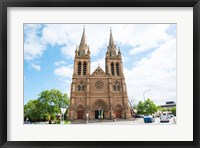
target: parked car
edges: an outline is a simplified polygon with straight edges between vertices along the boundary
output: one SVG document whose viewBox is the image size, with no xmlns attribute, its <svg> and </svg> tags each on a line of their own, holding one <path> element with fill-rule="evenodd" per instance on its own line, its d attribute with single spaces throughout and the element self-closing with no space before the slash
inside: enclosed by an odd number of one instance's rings
<svg viewBox="0 0 200 148">
<path fill-rule="evenodd" d="M 172 113 L 168 113 L 168 117 L 171 118 L 175 117 L 174 116 Z"/>
<path fill-rule="evenodd" d="M 145 115 L 144 118 L 144 122 L 146 123 L 150 123 L 155 122 L 155 119 L 150 115 Z"/>
<path fill-rule="evenodd" d="M 139 114 L 135 114 L 134 117 L 137 118 L 143 118 L 144 116 Z"/>
<path fill-rule="evenodd" d="M 160 122 L 169 122 L 171 117 L 169 117 L 171 116 L 166 113 L 163 113 L 160 118 Z"/>
</svg>

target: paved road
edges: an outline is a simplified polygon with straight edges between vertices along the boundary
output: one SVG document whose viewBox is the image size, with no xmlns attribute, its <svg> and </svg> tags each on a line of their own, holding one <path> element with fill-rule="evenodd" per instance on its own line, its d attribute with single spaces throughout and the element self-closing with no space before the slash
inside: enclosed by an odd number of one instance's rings
<svg viewBox="0 0 200 148">
<path fill-rule="evenodd" d="M 176 117 L 173 118 L 169 121 L 171 122 L 160 123 L 160 119 L 159 118 L 155 118 L 155 122 L 151 123 L 144 123 L 144 119 L 142 118 L 138 118 L 134 119 L 134 118 L 129 120 L 121 119 L 116 119 L 116 122 L 114 122 L 111 120 L 109 120 L 103 119 L 101 123 L 101 120 L 90 120 L 88 124 L 87 122 L 88 125 L 152 125 L 150 124 L 154 125 L 157 124 L 161 125 L 165 125 L 176 124 Z M 86 120 L 74 120 L 76 121 L 72 121 L 71 124 L 86 124 Z M 34 123 L 37 124 L 48 124 L 48 122 L 37 122 L 39 123 Z"/>
<path fill-rule="evenodd" d="M 162 125 L 166 125 L 175 124 L 176 118 L 173 118 L 169 121 L 171 122 L 160 123 L 160 119 L 159 118 L 155 118 L 155 122 L 151 123 L 144 123 L 144 119 L 142 118 L 137 118 L 134 120 L 129 121 L 123 120 L 118 121 L 114 122 L 100 122 L 92 123 L 88 123 L 89 125 L 93 124 L 91 125 L 144 125 L 153 124 L 153 125 L 157 124 Z"/>
</svg>

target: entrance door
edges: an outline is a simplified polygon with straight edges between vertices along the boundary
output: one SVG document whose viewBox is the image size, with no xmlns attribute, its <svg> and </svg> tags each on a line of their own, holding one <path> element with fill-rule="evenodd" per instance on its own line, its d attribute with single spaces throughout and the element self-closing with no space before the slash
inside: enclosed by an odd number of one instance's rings
<svg viewBox="0 0 200 148">
<path fill-rule="evenodd" d="M 99 110 L 95 110 L 95 119 L 99 119 Z"/>
<path fill-rule="evenodd" d="M 104 119 L 104 115 L 105 115 L 103 110 L 95 110 L 95 119 L 99 119 Z M 102 117 L 102 111 L 103 113 L 103 118 Z"/>
<path fill-rule="evenodd" d="M 78 119 L 83 119 L 83 111 L 78 111 Z"/>
<path fill-rule="evenodd" d="M 121 110 L 116 110 L 115 113 L 116 118 L 121 118 Z"/>
</svg>

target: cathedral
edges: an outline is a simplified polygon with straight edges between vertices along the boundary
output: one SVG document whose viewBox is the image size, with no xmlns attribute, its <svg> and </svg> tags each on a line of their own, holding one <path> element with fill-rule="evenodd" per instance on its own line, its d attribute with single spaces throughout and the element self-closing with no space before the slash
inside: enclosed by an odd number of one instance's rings
<svg viewBox="0 0 200 148">
<path fill-rule="evenodd" d="M 105 55 L 105 73 L 102 69 L 99 64 L 95 71 L 90 73 L 90 63 L 91 65 L 90 52 L 91 52 L 89 46 L 87 45 L 86 38 L 85 28 L 84 27 L 80 45 L 76 47 L 75 54 L 74 63 L 71 87 L 70 97 L 69 116 L 70 120 L 83 119 L 89 118 L 90 120 L 95 119 L 110 119 L 119 118 L 128 119 L 131 117 L 130 112 L 130 108 L 128 104 L 128 100 L 127 91 L 123 70 L 122 57 L 121 53 L 120 48 L 117 49 L 113 39 L 112 30 L 110 30 L 110 36 L 106 54 Z"/>
</svg>

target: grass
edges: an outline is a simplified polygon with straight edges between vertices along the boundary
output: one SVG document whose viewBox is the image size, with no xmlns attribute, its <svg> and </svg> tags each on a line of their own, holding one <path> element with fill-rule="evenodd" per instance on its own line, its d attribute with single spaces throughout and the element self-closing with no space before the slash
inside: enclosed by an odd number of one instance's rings
<svg viewBox="0 0 200 148">
<path fill-rule="evenodd" d="M 71 121 L 67 120 L 66 119 L 64 123 L 67 124 L 71 124 Z M 59 124 L 60 124 L 60 120 L 58 120 L 54 123 Z"/>
</svg>

